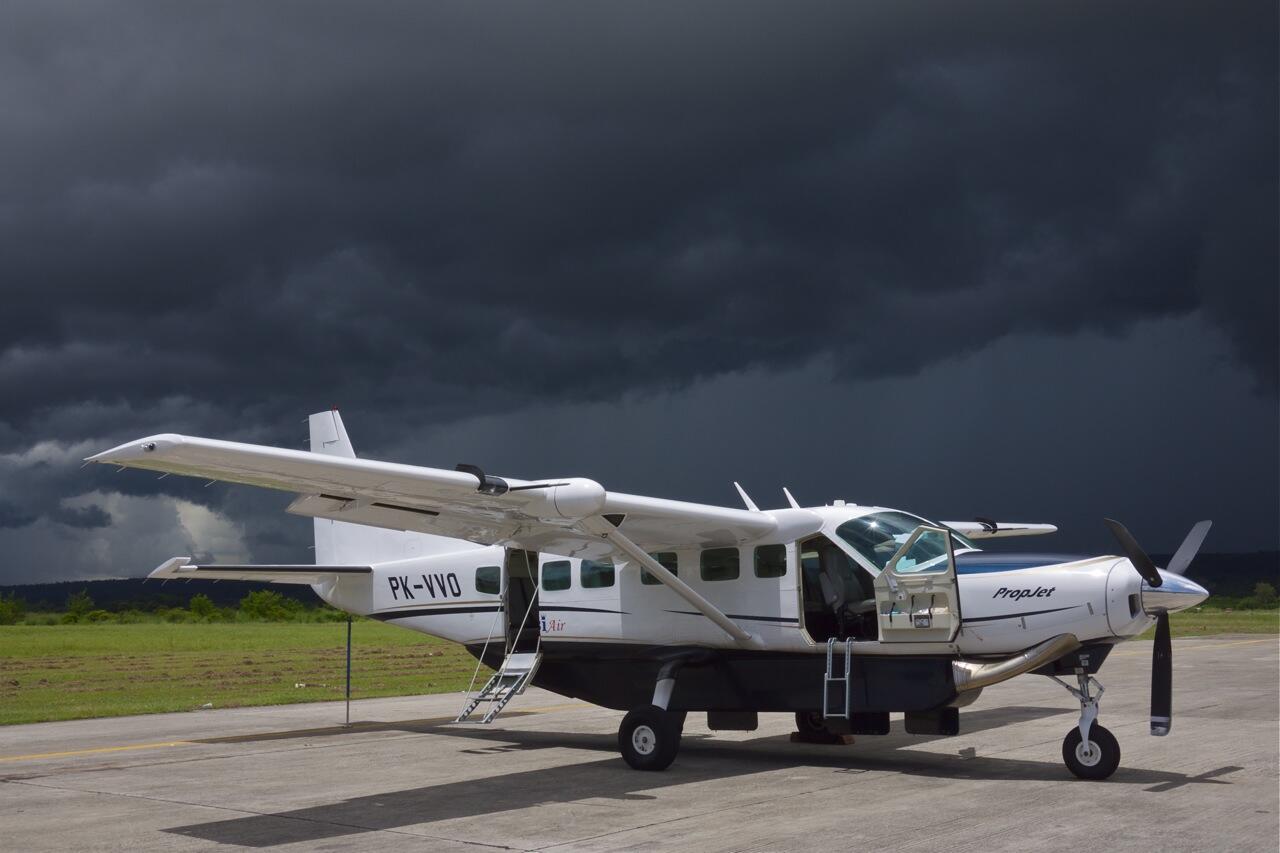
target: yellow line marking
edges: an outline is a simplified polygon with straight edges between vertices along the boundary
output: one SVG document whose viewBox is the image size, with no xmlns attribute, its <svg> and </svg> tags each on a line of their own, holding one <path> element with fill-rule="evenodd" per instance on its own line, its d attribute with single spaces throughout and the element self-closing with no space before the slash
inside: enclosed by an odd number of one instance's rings
<svg viewBox="0 0 1280 853">
<path fill-rule="evenodd" d="M 171 741 L 166 742 L 105 747 L 56 752 L 9 756 L 0 756 L 0 762 L 30 760 L 115 752 L 170 747 L 194 744 L 189 741 Z"/>
<path fill-rule="evenodd" d="M 554 711 L 577 709 L 601 709 L 600 707 L 583 702 L 570 703 L 526 709 L 514 708 L 513 711 L 520 711 L 527 714 L 533 714 L 546 713 Z"/>
</svg>

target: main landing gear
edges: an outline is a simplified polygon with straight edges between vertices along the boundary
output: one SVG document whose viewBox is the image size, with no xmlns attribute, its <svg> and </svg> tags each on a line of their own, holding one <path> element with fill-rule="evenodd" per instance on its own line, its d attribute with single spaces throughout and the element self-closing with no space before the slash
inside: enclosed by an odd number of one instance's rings
<svg viewBox="0 0 1280 853">
<path fill-rule="evenodd" d="M 665 663 L 658 673 L 652 704 L 633 709 L 624 717 L 618 733 L 619 750 L 625 762 L 635 770 L 658 771 L 665 770 L 673 761 L 678 751 L 687 713 L 667 711 L 675 684 L 675 675 L 684 661 L 674 660 Z"/>
<path fill-rule="evenodd" d="M 684 712 L 670 712 L 653 704 L 634 709 L 625 716 L 619 730 L 618 739 L 619 749 L 626 763 L 635 770 L 658 771 L 665 770 L 673 761 L 679 749 L 685 718 Z"/>
<path fill-rule="evenodd" d="M 1110 731 L 1096 723 L 1099 703 L 1104 691 L 1102 684 L 1095 678 L 1077 669 L 1078 690 L 1055 676 L 1050 677 L 1079 699 L 1081 710 L 1078 725 L 1069 732 L 1064 739 L 1062 749 L 1063 758 L 1069 770 L 1076 776 L 1083 779 L 1100 780 L 1110 777 L 1119 765 L 1121 754 L 1119 743 Z"/>
</svg>

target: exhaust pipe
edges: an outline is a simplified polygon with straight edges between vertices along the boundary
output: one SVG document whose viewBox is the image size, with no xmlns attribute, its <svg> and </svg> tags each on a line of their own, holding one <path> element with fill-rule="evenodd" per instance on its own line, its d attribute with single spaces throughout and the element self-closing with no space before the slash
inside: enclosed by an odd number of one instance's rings
<svg viewBox="0 0 1280 853">
<path fill-rule="evenodd" d="M 1004 660 L 988 662 L 952 661 L 953 679 L 957 693 L 976 690 L 1001 682 L 1041 667 L 1079 648 L 1081 644 L 1075 635 L 1069 633 L 1056 636 Z"/>
</svg>

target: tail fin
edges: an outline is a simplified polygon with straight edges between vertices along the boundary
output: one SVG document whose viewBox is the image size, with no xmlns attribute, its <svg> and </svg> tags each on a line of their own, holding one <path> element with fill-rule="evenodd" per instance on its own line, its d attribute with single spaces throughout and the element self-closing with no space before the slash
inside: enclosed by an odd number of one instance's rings
<svg viewBox="0 0 1280 853">
<path fill-rule="evenodd" d="M 418 557 L 438 553 L 462 551 L 482 547 L 466 541 L 414 532 L 389 530 L 362 525 L 316 518 L 314 522 L 315 564 L 320 565 L 370 564 Z M 352 458 L 356 455 L 339 412 L 335 409 L 309 416 L 311 452 Z"/>
</svg>

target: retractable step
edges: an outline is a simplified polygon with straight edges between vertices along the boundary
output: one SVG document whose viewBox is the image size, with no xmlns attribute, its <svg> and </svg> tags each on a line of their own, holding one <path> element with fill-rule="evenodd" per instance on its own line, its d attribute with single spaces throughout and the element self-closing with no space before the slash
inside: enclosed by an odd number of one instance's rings
<svg viewBox="0 0 1280 853">
<path fill-rule="evenodd" d="M 827 644 L 827 658 L 823 689 L 823 718 L 850 718 L 852 639 L 841 641 L 831 637 Z M 837 644 L 841 650 L 843 659 L 842 671 L 836 655 Z M 836 688 L 836 702 L 832 702 L 833 687 Z M 836 673 L 843 671 L 841 676 Z"/>
<path fill-rule="evenodd" d="M 514 697 L 522 693 L 535 675 L 543 654 L 539 652 L 513 652 L 506 657 L 502 665 L 476 695 L 469 700 L 461 714 L 456 718 L 455 722 L 467 722 L 481 705 L 487 703 L 489 707 L 478 722 L 484 724 L 490 723 Z"/>
</svg>

